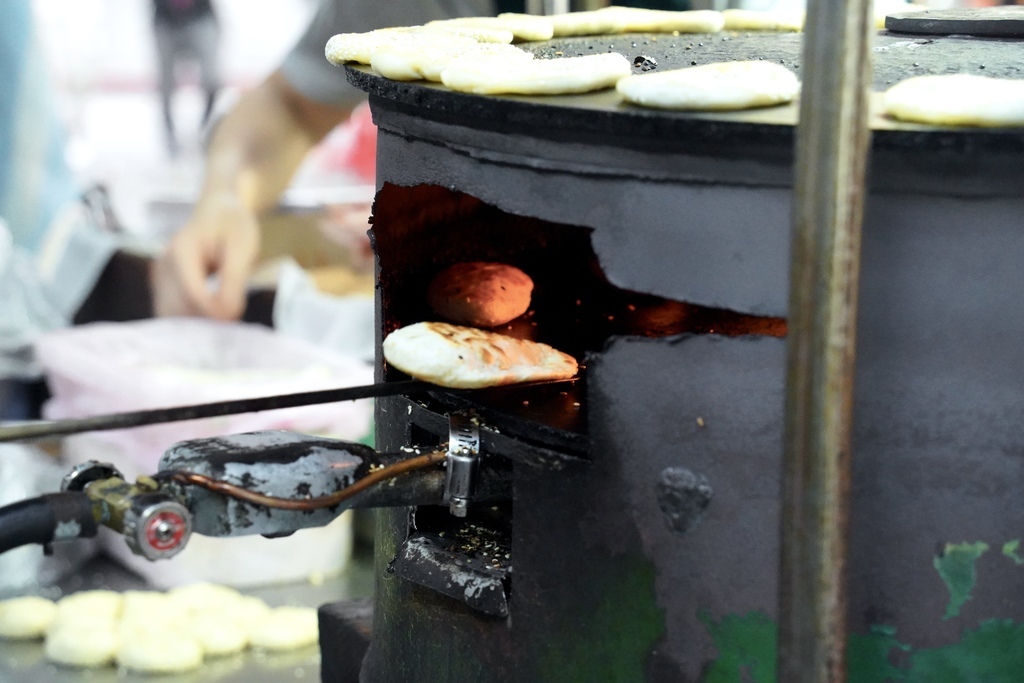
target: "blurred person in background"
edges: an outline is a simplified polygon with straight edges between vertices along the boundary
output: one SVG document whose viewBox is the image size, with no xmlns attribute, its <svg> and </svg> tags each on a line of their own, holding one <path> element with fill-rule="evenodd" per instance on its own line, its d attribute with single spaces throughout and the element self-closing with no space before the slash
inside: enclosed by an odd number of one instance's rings
<svg viewBox="0 0 1024 683">
<path fill-rule="evenodd" d="M 193 63 L 198 67 L 201 87 L 205 96 L 205 106 L 200 128 L 205 127 L 211 113 L 220 85 L 218 65 L 219 29 L 217 18 L 211 0 L 153 0 L 154 37 L 157 50 L 159 73 L 159 89 L 164 119 L 167 147 L 172 156 L 177 155 L 178 147 L 173 112 L 173 96 L 177 86 L 177 68 L 184 63 Z"/>
<path fill-rule="evenodd" d="M 118 246 L 117 236 L 105 229 L 77 184 L 66 158 L 66 135 L 59 117 L 48 69 L 33 21 L 31 0 L 4 0 L 0 5 L 0 205 L 0 409 L 0 418 L 30 417 L 38 370 L 32 361 L 31 344 L 38 335 L 73 323 L 86 309 L 94 311 L 105 296 L 100 290 Z"/>
<path fill-rule="evenodd" d="M 363 92 L 348 84 L 343 71 L 329 63 L 323 53 L 330 36 L 344 32 L 362 32 L 388 26 L 418 25 L 440 18 L 493 15 L 496 9 L 490 0 L 322 0 L 306 32 L 277 69 L 259 85 L 243 94 L 235 106 L 217 122 L 210 138 L 201 193 L 187 223 L 176 233 L 153 269 L 153 302 L 156 315 L 204 316 L 220 319 L 238 319 L 245 307 L 247 282 L 259 252 L 259 215 L 275 206 L 308 152 L 367 98 Z"/>
</svg>

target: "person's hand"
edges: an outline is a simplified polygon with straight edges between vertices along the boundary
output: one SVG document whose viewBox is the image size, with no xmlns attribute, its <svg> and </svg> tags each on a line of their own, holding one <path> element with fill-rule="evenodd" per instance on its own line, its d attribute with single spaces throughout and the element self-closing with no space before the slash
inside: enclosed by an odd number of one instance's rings
<svg viewBox="0 0 1024 683">
<path fill-rule="evenodd" d="M 245 309 L 247 281 L 259 251 L 260 232 L 256 216 L 232 198 L 218 197 L 201 202 L 189 222 L 173 236 L 163 255 L 154 262 L 152 272 L 153 306 L 155 315 L 205 317 L 224 320 L 237 320 Z"/>
</svg>

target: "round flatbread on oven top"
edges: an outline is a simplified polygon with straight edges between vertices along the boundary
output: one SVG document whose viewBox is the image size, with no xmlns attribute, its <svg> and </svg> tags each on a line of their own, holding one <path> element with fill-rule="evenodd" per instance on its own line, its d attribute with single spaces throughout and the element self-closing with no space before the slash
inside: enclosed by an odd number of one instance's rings
<svg viewBox="0 0 1024 683">
<path fill-rule="evenodd" d="M 510 60 L 529 61 L 533 59 L 533 54 L 509 44 L 491 43 L 481 43 L 465 44 L 461 42 L 421 45 L 412 45 L 390 44 L 373 50 L 370 62 L 371 67 L 378 73 L 388 79 L 402 81 L 426 80 L 440 83 L 442 70 L 459 61 L 502 56 Z"/>
<path fill-rule="evenodd" d="M 613 33 L 669 33 L 673 32 L 686 33 L 717 33 L 723 29 L 725 22 L 722 12 L 714 10 L 694 10 L 674 11 L 612 5 L 595 11 L 601 17 L 611 17 L 615 24 Z"/>
<path fill-rule="evenodd" d="M 616 89 L 626 101 L 642 106 L 665 109 L 700 111 L 719 111 L 744 109 L 776 105 L 790 102 L 798 95 L 800 88 L 799 79 L 790 71 L 781 65 L 762 61 L 732 61 L 664 71 L 633 75 L 618 82 Z"/>
<path fill-rule="evenodd" d="M 431 21 L 425 25 L 428 27 L 484 28 L 482 29 L 511 31 L 514 41 L 541 41 L 550 39 L 553 35 L 553 25 L 548 17 L 542 16 L 518 13 L 503 13 L 496 17 L 462 17 Z"/>
<path fill-rule="evenodd" d="M 387 336 L 383 343 L 383 355 L 391 365 L 415 378 L 449 388 L 479 388 L 542 380 L 568 379 L 576 375 L 578 365 L 574 358 L 545 344 L 511 337 L 474 328 L 435 322 L 421 322 L 398 329 Z"/>
<path fill-rule="evenodd" d="M 373 54 L 380 49 L 391 46 L 408 47 L 429 47 L 437 45 L 450 45 L 475 46 L 479 42 L 471 37 L 438 30 L 418 32 L 405 28 L 390 28 L 360 33 L 343 33 L 332 36 L 325 45 L 325 57 L 333 64 L 337 66 L 348 63 L 355 63 L 370 65 Z M 509 32 L 509 43 L 512 36 Z"/>
<path fill-rule="evenodd" d="M 417 35 L 438 36 L 442 38 L 453 37 L 468 38 L 481 43 L 510 44 L 515 40 L 514 32 L 506 28 L 490 28 L 481 26 L 463 25 L 456 25 L 444 23 L 431 23 L 426 25 L 388 29 L 379 29 L 386 31 L 394 31 Z"/>
<path fill-rule="evenodd" d="M 553 25 L 553 36 L 560 37 L 598 35 L 618 33 L 619 19 L 612 14 L 603 12 L 599 10 L 589 10 L 546 15 Z"/>
<path fill-rule="evenodd" d="M 533 281 L 525 272 L 513 266 L 501 263 L 475 261 L 457 263 L 443 270 L 434 277 L 427 289 L 427 302 L 435 313 L 450 322 L 476 327 L 494 327 L 505 324 L 525 313 L 530 307 Z"/>
<path fill-rule="evenodd" d="M 761 10 L 739 9 L 724 9 L 722 13 L 724 21 L 724 29 L 734 31 L 776 31 L 799 32 L 803 30 L 805 14 L 802 10 Z"/>
<path fill-rule="evenodd" d="M 631 65 L 626 57 L 617 53 L 603 53 L 586 56 L 522 61 L 496 57 L 459 61 L 448 66 L 441 74 L 441 82 L 452 90 L 476 94 L 550 95 L 580 93 L 614 87 L 617 81 L 631 74 Z"/>
<path fill-rule="evenodd" d="M 992 127 L 1024 125 L 1024 80 L 995 78 L 966 74 L 916 76 L 902 81 L 887 90 L 882 97 L 885 114 L 902 121 L 938 125 Z"/>
</svg>

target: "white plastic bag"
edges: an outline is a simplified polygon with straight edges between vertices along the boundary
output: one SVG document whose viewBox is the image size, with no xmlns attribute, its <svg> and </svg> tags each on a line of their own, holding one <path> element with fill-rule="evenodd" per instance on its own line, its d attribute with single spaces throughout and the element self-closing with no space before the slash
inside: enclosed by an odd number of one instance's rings
<svg viewBox="0 0 1024 683">
<path fill-rule="evenodd" d="M 263 326 L 186 318 L 165 318 L 126 323 L 98 323 L 55 331 L 39 338 L 35 344 L 36 360 L 43 368 L 53 397 L 42 408 L 47 419 L 83 417 L 109 413 L 293 393 L 373 383 L 371 365 L 280 334 Z M 268 429 L 282 429 L 352 440 L 364 438 L 369 429 L 372 404 L 367 400 L 286 409 L 156 425 L 104 434 L 133 455 L 142 473 L 153 473 L 164 450 L 181 440 Z"/>
</svg>

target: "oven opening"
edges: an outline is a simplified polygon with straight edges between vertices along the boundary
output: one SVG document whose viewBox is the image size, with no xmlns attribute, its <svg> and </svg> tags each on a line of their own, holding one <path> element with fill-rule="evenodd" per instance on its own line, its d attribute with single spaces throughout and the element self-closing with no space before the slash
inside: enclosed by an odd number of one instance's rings
<svg viewBox="0 0 1024 683">
<path fill-rule="evenodd" d="M 484 410 L 488 422 L 520 434 L 520 423 L 570 434 L 586 435 L 586 364 L 588 355 L 599 354 L 609 339 L 618 336 L 667 337 L 688 333 L 695 334 L 786 336 L 785 319 L 756 316 L 692 304 L 616 287 L 605 276 L 591 243 L 592 228 L 556 223 L 509 213 L 467 194 L 432 185 L 405 187 L 385 183 L 376 196 L 371 235 L 378 259 L 382 334 L 421 321 L 445 321 L 430 309 L 425 292 L 436 274 L 455 263 L 470 261 L 498 262 L 518 267 L 534 281 L 531 303 L 525 314 L 491 331 L 544 343 L 575 357 L 581 365 L 580 380 L 570 386 L 507 388 L 474 391 L 471 398 L 444 397 L 453 408 Z M 406 375 L 393 368 L 385 368 L 386 381 L 404 379 Z"/>
</svg>

